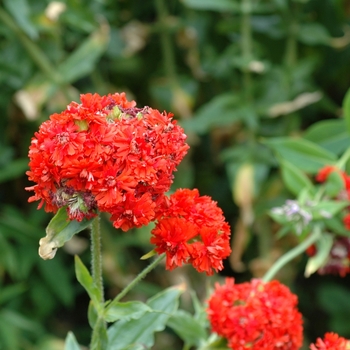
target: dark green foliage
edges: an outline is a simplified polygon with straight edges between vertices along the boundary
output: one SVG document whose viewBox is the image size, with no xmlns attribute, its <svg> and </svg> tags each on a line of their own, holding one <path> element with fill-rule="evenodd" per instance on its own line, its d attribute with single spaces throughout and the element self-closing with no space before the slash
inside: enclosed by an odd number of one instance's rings
<svg viewBox="0 0 350 350">
<path fill-rule="evenodd" d="M 29 195 L 23 188 L 31 185 L 24 174 L 27 169 L 27 154 L 31 136 L 50 114 L 63 109 L 72 100 L 78 101 L 80 92 L 107 93 L 125 91 L 141 105 L 172 111 L 188 133 L 191 150 L 176 174 L 175 187 L 197 187 L 202 194 L 212 195 L 223 209 L 236 237 L 244 236 L 244 244 L 238 248 L 238 258 L 246 269 L 244 274 L 232 262 L 225 265 L 225 273 L 242 280 L 257 275 L 250 262 L 262 262 L 277 250 L 288 250 L 294 243 L 287 240 L 277 243 L 274 235 L 278 230 L 265 215 L 269 209 L 298 194 L 303 186 L 313 190 L 312 177 L 323 165 L 331 164 L 349 147 L 350 93 L 350 46 L 349 33 L 350 9 L 346 1 L 318 0 L 156 0 L 152 1 L 122 0 L 64 0 L 62 14 L 51 17 L 46 11 L 50 2 L 46 0 L 4 0 L 0 7 L 0 348 L 14 350 L 55 349 L 54 340 L 65 338 L 71 329 L 80 344 L 89 344 L 89 327 L 86 312 L 88 301 L 75 280 L 73 254 L 78 252 L 84 262 L 88 260 L 87 233 L 79 233 L 74 247 L 60 249 L 53 261 L 42 261 L 37 253 L 39 239 L 45 236 L 45 227 L 53 216 L 27 203 Z M 126 233 L 116 232 L 105 219 L 102 223 L 108 299 L 112 299 L 144 265 L 138 258 L 149 251 L 149 227 Z M 309 318 L 306 335 L 311 340 L 329 330 L 337 331 L 348 337 L 349 278 L 335 278 L 331 286 L 321 277 L 312 277 L 318 281 L 313 304 L 302 302 L 302 310 Z M 141 284 L 135 298 L 144 301 L 175 281 L 175 273 L 150 274 Z M 294 264 L 280 277 L 284 282 L 296 285 L 303 301 L 310 298 L 301 278 L 305 265 Z M 170 319 L 168 337 L 181 332 L 184 338 L 197 330 L 180 327 L 191 316 L 185 312 L 176 314 Z M 326 316 L 327 329 L 312 328 L 313 308 Z M 201 286 L 206 278 L 185 270 L 191 277 L 192 287 L 202 293 Z M 349 234 L 333 220 L 324 221 L 328 228 L 344 235 Z M 73 335 L 68 334 L 66 350 L 77 350 L 77 343 Z M 339 188 L 339 179 L 334 178 L 327 189 L 331 195 Z M 237 222 L 243 222 L 246 231 L 240 230 Z M 174 350 L 181 347 L 175 339 Z M 111 329 L 111 333 L 118 334 L 119 329 Z"/>
</svg>

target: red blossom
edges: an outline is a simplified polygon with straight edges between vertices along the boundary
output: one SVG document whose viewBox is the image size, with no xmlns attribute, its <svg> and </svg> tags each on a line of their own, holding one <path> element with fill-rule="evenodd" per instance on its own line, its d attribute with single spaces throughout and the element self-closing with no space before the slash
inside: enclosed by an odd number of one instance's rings
<svg viewBox="0 0 350 350">
<path fill-rule="evenodd" d="M 35 193 L 28 201 L 40 201 L 39 208 L 45 203 L 45 211 L 56 212 L 61 206 L 66 206 L 70 219 L 80 220 L 94 216 L 98 210 L 111 213 L 114 226 L 125 230 L 134 227 L 140 227 L 155 219 L 155 206 L 161 204 L 160 200 L 169 189 L 173 178 L 173 173 L 187 151 L 186 136 L 169 114 L 160 112 L 149 107 L 137 108 L 135 102 L 127 100 L 124 93 L 102 96 L 95 94 L 81 95 L 81 103 L 72 102 L 64 112 L 51 115 L 50 119 L 42 124 L 32 140 L 29 152 L 29 179 L 36 185 L 26 188 Z"/>
<path fill-rule="evenodd" d="M 329 332 L 325 334 L 323 339 L 319 338 L 317 339 L 315 344 L 311 344 L 310 347 L 311 350 L 345 350 L 350 349 L 350 341 L 344 338 L 339 336 L 338 334 L 330 332 Z"/>
<path fill-rule="evenodd" d="M 244 350 L 248 349 L 259 350 L 299 350 L 302 344 L 302 317 L 297 308 L 297 298 L 288 288 L 277 281 L 273 281 L 266 283 L 256 279 L 242 284 L 235 284 L 233 278 L 227 278 L 224 285 L 216 284 L 215 290 L 208 301 L 208 307 L 207 311 L 212 330 L 228 340 L 228 344 L 231 349 L 238 350 Z"/>
<path fill-rule="evenodd" d="M 230 227 L 224 220 L 223 212 L 209 196 L 199 196 L 198 190 L 179 189 L 170 198 L 162 201 L 157 209 L 157 215 L 158 221 L 155 228 L 152 231 L 151 243 L 157 246 L 155 250 L 160 254 L 165 252 L 167 257 L 166 266 L 170 270 L 185 263 L 190 263 L 198 272 L 205 272 L 210 275 L 223 269 L 223 259 L 229 256 L 231 251 L 229 242 L 230 236 Z"/>
</svg>

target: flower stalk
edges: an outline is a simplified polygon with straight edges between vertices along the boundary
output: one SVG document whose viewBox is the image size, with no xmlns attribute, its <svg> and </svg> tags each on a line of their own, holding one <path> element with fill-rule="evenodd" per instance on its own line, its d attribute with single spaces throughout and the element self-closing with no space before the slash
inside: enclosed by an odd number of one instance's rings
<svg viewBox="0 0 350 350">
<path fill-rule="evenodd" d="M 146 275 L 156 267 L 160 262 L 160 261 L 164 259 L 165 255 L 165 253 L 161 255 L 160 255 L 148 266 L 139 274 L 137 276 L 133 281 L 129 284 L 118 294 L 114 300 L 114 302 L 118 302 L 119 301 L 133 289 L 142 279 L 146 277 Z"/>
<path fill-rule="evenodd" d="M 314 229 L 310 235 L 303 241 L 298 245 L 279 258 L 263 277 L 262 280 L 265 282 L 269 282 L 276 274 L 279 270 L 289 262 L 306 250 L 310 246 L 314 243 L 320 238 L 321 234 L 321 227 L 317 224 Z"/>
</svg>

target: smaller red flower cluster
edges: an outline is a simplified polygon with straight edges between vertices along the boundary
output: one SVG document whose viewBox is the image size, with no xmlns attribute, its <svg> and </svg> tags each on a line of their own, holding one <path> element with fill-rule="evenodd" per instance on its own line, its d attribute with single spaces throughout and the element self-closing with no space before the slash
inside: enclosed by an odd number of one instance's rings
<svg viewBox="0 0 350 350">
<path fill-rule="evenodd" d="M 186 136 L 181 128 L 172 120 L 172 114 L 162 113 L 149 107 L 135 108 L 135 102 L 127 100 L 124 93 L 102 96 L 95 94 L 81 95 L 81 103 L 72 102 L 63 113 L 51 115 L 50 119 L 42 124 L 32 140 L 29 153 L 30 161 L 28 175 L 30 180 L 37 184 L 26 189 L 36 192 L 28 201 L 40 200 L 39 209 L 45 202 L 45 211 L 55 212 L 62 207 L 66 207 L 70 220 L 81 220 L 95 216 L 97 210 L 111 213 L 114 226 L 125 231 L 133 227 L 140 227 L 155 219 L 156 209 L 164 199 L 164 193 L 169 190 L 173 178 L 172 174 L 186 153 L 189 146 L 185 143 Z"/>
<path fill-rule="evenodd" d="M 345 350 L 350 349 L 350 341 L 342 337 L 335 333 L 329 332 L 324 335 L 324 339 L 319 338 L 317 339 L 315 344 L 311 344 L 310 347 L 311 350 Z"/>
<path fill-rule="evenodd" d="M 208 307 L 207 312 L 211 324 L 212 330 L 228 340 L 228 345 L 231 349 L 238 350 L 244 350 L 248 349 L 259 350 L 299 350 L 302 344 L 302 317 L 296 307 L 297 303 L 297 298 L 288 288 L 277 281 L 273 281 L 265 283 L 261 280 L 255 279 L 250 282 L 239 284 L 235 284 L 233 278 L 227 278 L 224 285 L 217 284 L 214 292 L 208 301 Z"/>
<path fill-rule="evenodd" d="M 344 189 L 343 193 L 339 193 L 338 198 L 344 200 L 349 200 L 350 198 L 350 176 L 349 176 L 343 171 L 342 171 L 334 166 L 326 166 L 322 168 L 321 168 L 317 175 L 315 176 L 316 181 L 321 182 L 321 183 L 327 181 L 328 178 L 331 173 L 336 172 L 342 177 L 344 185 Z M 350 230 L 350 212 L 349 209 L 343 219 L 343 221 L 344 225 L 347 230 Z"/>
<path fill-rule="evenodd" d="M 208 276 L 213 274 L 213 270 L 217 271 L 223 269 L 223 265 L 222 260 L 228 256 L 231 251 L 229 243 L 230 233 L 229 225 L 225 221 L 222 211 L 210 197 L 206 196 L 199 196 L 198 190 L 179 189 L 164 202 L 155 227 L 152 231 L 151 243 L 156 245 L 155 251 L 160 254 L 166 252 L 166 268 L 170 270 L 185 263 L 190 263 L 198 272 L 206 272 Z"/>
<path fill-rule="evenodd" d="M 318 271 L 319 274 L 337 274 L 343 277 L 350 272 L 350 238 L 341 236 L 342 237 L 335 237 L 333 244 L 326 262 Z M 350 177 L 344 172 L 334 166 L 326 166 L 319 171 L 315 179 L 319 182 L 325 182 L 331 173 L 336 172 L 340 175 L 343 180 L 345 190 L 338 194 L 337 199 L 350 199 Z M 343 222 L 346 229 L 350 231 L 350 209 L 349 207 L 345 209 L 345 215 L 343 218 Z M 312 256 L 318 252 L 314 245 L 307 249 L 307 255 Z"/>
</svg>

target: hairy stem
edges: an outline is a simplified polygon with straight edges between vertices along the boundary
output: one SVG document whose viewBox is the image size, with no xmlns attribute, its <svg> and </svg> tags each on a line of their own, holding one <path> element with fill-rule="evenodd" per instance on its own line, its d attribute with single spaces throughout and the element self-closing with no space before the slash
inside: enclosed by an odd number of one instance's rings
<svg viewBox="0 0 350 350">
<path fill-rule="evenodd" d="M 101 298 L 101 303 L 105 302 L 104 301 L 103 279 L 102 276 L 102 258 L 101 241 L 100 218 L 98 215 L 92 222 L 91 227 L 91 263 L 92 277 L 96 285 L 100 292 Z"/>
<path fill-rule="evenodd" d="M 114 302 L 118 302 L 119 301 L 132 289 L 152 270 L 156 267 L 161 260 L 165 257 L 165 254 L 162 254 L 156 259 L 139 274 L 136 278 L 119 293 L 114 300 Z"/>
</svg>

